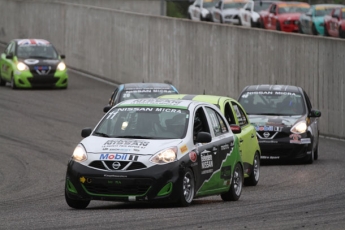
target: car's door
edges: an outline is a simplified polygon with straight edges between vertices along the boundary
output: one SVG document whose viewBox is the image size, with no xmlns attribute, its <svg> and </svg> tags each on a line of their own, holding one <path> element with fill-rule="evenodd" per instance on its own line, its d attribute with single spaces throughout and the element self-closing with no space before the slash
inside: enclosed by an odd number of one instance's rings
<svg viewBox="0 0 345 230">
<path fill-rule="evenodd" d="M 330 27 L 328 33 L 334 37 L 338 37 L 339 33 L 338 34 L 339 26 L 339 21 L 340 13 L 340 9 L 338 8 L 339 9 L 335 9 L 332 15 L 332 17 L 329 24 Z"/>
<path fill-rule="evenodd" d="M 276 10 L 277 7 L 276 4 L 272 4 L 267 15 L 266 16 L 265 22 L 266 24 L 266 28 L 269 29 L 276 29 L 273 26 L 275 22 Z"/>
<path fill-rule="evenodd" d="M 10 42 L 12 43 L 9 43 L 4 52 L 1 56 L 1 73 L 2 77 L 8 81 L 10 81 L 11 77 L 12 70 L 13 64 L 14 49 L 15 45 L 14 42 Z M 12 55 L 12 58 L 8 59 L 7 60 L 6 55 Z"/>
<path fill-rule="evenodd" d="M 222 19 L 221 17 L 222 17 L 221 13 L 222 5 L 223 1 L 219 1 L 214 7 L 212 10 L 212 17 L 214 22 L 216 22 L 220 23 Z"/>
<path fill-rule="evenodd" d="M 244 7 L 240 9 L 239 14 L 239 15 L 241 19 L 242 25 L 245 26 L 250 27 L 251 25 L 251 16 L 253 11 L 254 3 L 253 1 L 250 1 L 246 3 Z"/>
<path fill-rule="evenodd" d="M 202 4 L 201 0 L 197 0 L 191 5 L 191 9 L 190 11 L 191 15 L 191 19 L 195 21 L 200 21 L 201 7 Z"/>
<path fill-rule="evenodd" d="M 318 143 L 319 135 L 318 118 L 314 117 L 308 117 L 309 121 L 309 128 L 312 135 L 313 143 L 313 148 L 317 148 L 316 147 Z M 308 115 L 310 113 L 312 109 L 312 105 L 310 100 L 309 97 L 305 91 L 303 91 L 304 97 L 306 102 Z"/>
<path fill-rule="evenodd" d="M 300 19 L 300 23 L 301 29 L 304 34 L 311 34 L 312 20 L 312 16 L 313 8 L 310 8 L 309 11 L 304 14 L 301 14 Z"/>
<path fill-rule="evenodd" d="M 238 134 L 236 134 L 239 139 L 240 145 L 240 151 L 244 164 L 245 170 L 243 171 L 247 172 L 248 167 L 250 167 L 253 162 L 254 155 L 256 151 L 255 147 L 257 147 L 251 143 L 255 142 L 256 135 L 256 131 L 253 125 L 249 123 L 249 120 L 244 110 L 240 104 L 232 100 L 231 104 L 236 121 L 236 124 L 240 126 L 242 131 Z M 250 164 L 250 165 L 244 163 L 246 162 Z"/>
</svg>

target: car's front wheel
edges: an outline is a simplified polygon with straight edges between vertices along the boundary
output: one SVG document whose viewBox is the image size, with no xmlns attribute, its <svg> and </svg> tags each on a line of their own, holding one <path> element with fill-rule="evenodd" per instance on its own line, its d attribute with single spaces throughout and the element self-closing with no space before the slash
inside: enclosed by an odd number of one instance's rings
<svg viewBox="0 0 345 230">
<path fill-rule="evenodd" d="M 231 184 L 228 192 L 221 194 L 221 198 L 225 201 L 236 201 L 240 198 L 242 190 L 243 184 L 243 170 L 240 164 L 238 162 L 235 166 L 234 170 Z"/>
<path fill-rule="evenodd" d="M 313 22 L 312 27 L 312 34 L 314 35 L 318 35 L 318 32 L 317 32 L 315 24 Z"/>
<path fill-rule="evenodd" d="M 6 85 L 6 81 L 3 79 L 2 78 L 1 71 L 0 73 L 0 86 L 5 86 Z"/>
<path fill-rule="evenodd" d="M 277 31 L 281 31 L 280 23 L 278 21 L 276 24 L 276 29 Z"/>
<path fill-rule="evenodd" d="M 248 178 L 245 178 L 244 183 L 245 185 L 250 186 L 256 186 L 259 181 L 260 173 L 260 158 L 258 153 L 256 152 L 254 156 L 253 163 L 250 175 Z"/>
<path fill-rule="evenodd" d="M 194 175 L 191 169 L 187 168 L 186 167 L 184 174 L 183 173 L 182 183 L 180 187 L 180 194 L 179 205 L 183 207 L 186 207 L 190 205 L 194 199 L 195 187 Z"/>
<path fill-rule="evenodd" d="M 84 209 L 89 205 L 90 201 L 91 200 L 76 200 L 69 198 L 66 191 L 65 192 L 65 198 L 66 202 L 71 208 L 78 209 Z"/>
<path fill-rule="evenodd" d="M 10 84 L 12 89 L 17 89 L 17 88 L 14 78 L 13 74 L 12 73 L 11 79 L 11 83 Z"/>
</svg>

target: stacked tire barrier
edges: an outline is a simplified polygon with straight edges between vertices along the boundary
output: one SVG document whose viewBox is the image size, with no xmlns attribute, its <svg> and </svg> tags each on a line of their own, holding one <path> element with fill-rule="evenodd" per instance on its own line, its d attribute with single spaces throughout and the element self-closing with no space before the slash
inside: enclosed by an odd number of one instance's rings
<svg viewBox="0 0 345 230">
<path fill-rule="evenodd" d="M 321 109 L 320 130 L 323 135 L 345 139 L 345 120 L 342 116 L 345 112 L 344 74 L 345 40 L 316 37 L 223 25 L 157 16 L 132 13 L 111 9 L 58 2 L 7 0 L 0 0 L 0 41 L 5 43 L 14 38 L 34 37 L 47 39 L 53 42 L 60 52 L 67 55 L 66 63 L 72 68 L 96 75 L 115 82 L 159 82 L 168 81 L 175 85 L 181 93 L 226 95 L 236 99 L 244 86 L 252 84 L 290 84 L 302 86 L 309 95 L 314 108 Z"/>
</svg>

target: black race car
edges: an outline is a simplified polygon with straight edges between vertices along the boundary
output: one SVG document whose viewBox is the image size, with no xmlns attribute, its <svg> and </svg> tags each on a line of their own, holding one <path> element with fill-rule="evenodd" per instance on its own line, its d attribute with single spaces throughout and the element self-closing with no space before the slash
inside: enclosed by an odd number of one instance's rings
<svg viewBox="0 0 345 230">
<path fill-rule="evenodd" d="M 278 160 L 297 159 L 309 164 L 318 159 L 319 130 L 318 119 L 321 115 L 321 111 L 313 109 L 309 98 L 306 92 L 300 87 L 288 85 L 252 85 L 244 88 L 238 100 L 245 109 L 252 124 L 255 126 L 261 150 L 261 160 Z"/>
<path fill-rule="evenodd" d="M 125 84 L 121 84 L 116 87 L 112 94 L 106 107 L 104 107 L 104 112 L 107 112 L 111 108 L 120 102 L 130 99 L 152 98 L 156 98 L 163 95 L 170 94 L 178 94 L 178 90 L 171 84 L 165 83 L 127 83 Z"/>
</svg>

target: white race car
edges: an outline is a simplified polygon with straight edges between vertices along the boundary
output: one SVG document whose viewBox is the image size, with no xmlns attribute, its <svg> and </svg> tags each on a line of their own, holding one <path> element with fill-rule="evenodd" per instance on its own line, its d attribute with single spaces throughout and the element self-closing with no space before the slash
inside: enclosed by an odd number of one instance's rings
<svg viewBox="0 0 345 230">
<path fill-rule="evenodd" d="M 208 103 L 188 100 L 166 99 L 132 99 L 121 102 L 110 109 L 99 122 L 94 130 L 87 128 L 82 130 L 82 137 L 85 137 L 76 147 L 67 167 L 65 190 L 65 198 L 68 205 L 73 208 L 80 209 L 86 208 L 92 200 L 127 201 L 164 201 L 177 203 L 184 207 L 191 204 L 194 198 L 219 194 L 224 201 L 238 200 L 241 194 L 244 178 L 244 167 L 239 149 L 239 139 L 234 133 L 241 133 L 241 127 L 234 125 L 230 126 L 216 105 Z"/>
<path fill-rule="evenodd" d="M 211 9 L 212 17 L 214 22 L 223 23 L 228 23 L 237 25 L 241 25 L 242 24 L 241 20 L 239 16 L 240 9 L 241 9 L 249 2 L 246 0 L 221 0 Z"/>
<path fill-rule="evenodd" d="M 191 4 L 188 8 L 188 15 L 191 20 L 196 21 L 212 21 L 212 16 L 210 10 L 217 2 L 218 1 L 212 0 L 195 0 L 193 4 Z"/>
</svg>

